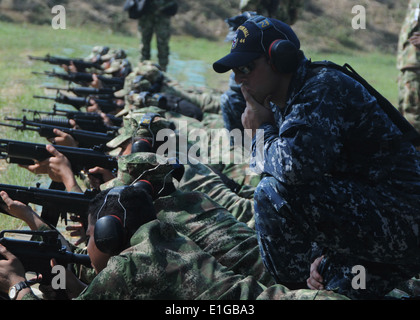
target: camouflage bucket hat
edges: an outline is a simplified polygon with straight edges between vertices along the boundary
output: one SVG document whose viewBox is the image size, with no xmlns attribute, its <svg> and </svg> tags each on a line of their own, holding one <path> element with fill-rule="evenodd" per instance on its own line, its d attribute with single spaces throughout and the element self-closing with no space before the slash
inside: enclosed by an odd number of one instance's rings
<svg viewBox="0 0 420 320">
<path fill-rule="evenodd" d="M 124 97 L 130 94 L 131 93 L 135 94 L 143 91 L 147 91 L 146 92 L 151 90 L 151 83 L 143 76 L 135 74 L 137 73 L 131 72 L 126 78 L 124 82 L 124 87 L 120 90 L 115 92 L 114 95 L 115 97 L 120 98 Z"/>
<path fill-rule="evenodd" d="M 110 66 L 103 71 L 106 73 L 113 73 L 119 70 L 123 65 L 123 61 L 119 59 L 116 59 L 112 61 Z"/>
<path fill-rule="evenodd" d="M 138 126 L 133 134 L 133 138 L 152 138 L 153 142 L 160 130 L 167 129 L 174 131 L 176 128 L 174 123 L 160 116 L 160 114 L 154 113 L 148 113 L 141 115 L 132 115 L 137 118 Z"/>
<path fill-rule="evenodd" d="M 136 69 L 136 71 L 137 75 L 141 75 L 145 77 L 149 82 L 153 84 L 159 81 L 163 78 L 163 73 L 158 65 L 157 65 L 151 61 L 146 60 L 139 63 Z"/>
<path fill-rule="evenodd" d="M 119 186 L 128 185 L 140 180 L 167 182 L 171 182 L 173 177 L 180 181 L 184 172 L 184 167 L 178 163 L 177 159 L 173 158 L 169 159 L 150 152 L 140 152 L 124 156 L 121 156 L 118 160 L 118 173 L 116 178 L 107 182 L 101 186 L 101 190 L 108 188 Z"/>
<path fill-rule="evenodd" d="M 125 50 L 121 49 L 113 49 L 106 54 L 102 55 L 101 60 L 104 61 L 108 61 L 112 59 L 112 58 L 117 59 L 125 59 L 127 56 Z"/>
<path fill-rule="evenodd" d="M 127 100 L 128 103 L 138 108 L 143 108 L 153 106 L 161 108 L 166 108 L 167 106 L 167 98 L 163 95 L 157 93 L 153 94 L 147 91 L 144 91 L 137 93 L 133 91 L 126 96 Z"/>
<path fill-rule="evenodd" d="M 128 117 L 123 119 L 123 125 L 119 130 L 119 134 L 113 139 L 109 141 L 106 145 L 108 148 L 112 148 L 113 149 L 118 147 L 123 143 L 129 139 L 131 139 L 133 135 L 136 131 L 138 125 L 135 119 L 129 118 Z"/>
<path fill-rule="evenodd" d="M 109 47 L 105 46 L 94 46 L 92 49 L 91 53 L 85 58 L 86 61 L 90 61 L 95 58 L 98 58 L 108 53 L 109 49 Z"/>
</svg>

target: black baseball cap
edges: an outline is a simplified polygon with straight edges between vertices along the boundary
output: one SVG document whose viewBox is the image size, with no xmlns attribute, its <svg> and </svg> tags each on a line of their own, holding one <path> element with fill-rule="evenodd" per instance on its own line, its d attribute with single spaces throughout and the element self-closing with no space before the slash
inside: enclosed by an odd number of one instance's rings
<svg viewBox="0 0 420 320">
<path fill-rule="evenodd" d="M 269 49 L 272 42 L 279 39 L 291 41 L 299 50 L 300 46 L 300 42 L 297 36 L 290 26 L 281 21 L 260 16 L 256 16 L 249 19 L 239 26 L 232 41 L 231 53 L 213 63 L 213 69 L 218 73 L 223 73 L 238 67 L 247 65 L 254 60 L 265 54 L 268 55 Z"/>
</svg>

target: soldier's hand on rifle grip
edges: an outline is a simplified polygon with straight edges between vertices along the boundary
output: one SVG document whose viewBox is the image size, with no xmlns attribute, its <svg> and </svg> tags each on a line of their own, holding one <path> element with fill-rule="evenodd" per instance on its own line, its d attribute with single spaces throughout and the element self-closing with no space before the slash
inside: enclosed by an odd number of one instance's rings
<svg viewBox="0 0 420 320">
<path fill-rule="evenodd" d="M 99 189 L 100 185 L 115 178 L 114 174 L 111 171 L 101 167 L 95 167 L 90 169 L 89 168 L 89 172 L 88 176 L 90 183 L 91 187 L 94 189 Z"/>
<path fill-rule="evenodd" d="M 64 146 L 74 147 L 78 147 L 79 146 L 79 142 L 73 138 L 70 134 L 64 132 L 58 129 L 54 129 L 53 131 L 56 136 L 56 137 L 48 139 L 48 141 L 52 143 L 52 144 Z M 74 122 L 74 124 L 75 124 L 74 120 L 69 120 Z"/>
<path fill-rule="evenodd" d="M 2 199 L 6 206 L 6 210 L 13 216 L 25 222 L 29 226 L 31 230 L 38 230 L 40 226 L 44 224 L 35 211 L 33 211 L 31 207 L 19 201 L 11 199 L 8 194 L 4 191 L 0 191 L 0 195 Z"/>
<path fill-rule="evenodd" d="M 100 89 L 104 87 L 102 81 L 98 78 L 96 74 L 93 74 L 92 76 L 93 80 L 90 84 L 91 87 L 95 88 Z"/>
<path fill-rule="evenodd" d="M 64 184 L 67 191 L 74 191 L 75 188 L 78 188 L 82 193 L 82 190 L 78 187 L 71 165 L 70 161 L 61 153 L 55 149 L 51 144 L 46 146 L 47 151 L 54 155 L 44 161 L 48 161 L 48 174 L 51 179 L 56 182 L 60 182 Z"/>
</svg>

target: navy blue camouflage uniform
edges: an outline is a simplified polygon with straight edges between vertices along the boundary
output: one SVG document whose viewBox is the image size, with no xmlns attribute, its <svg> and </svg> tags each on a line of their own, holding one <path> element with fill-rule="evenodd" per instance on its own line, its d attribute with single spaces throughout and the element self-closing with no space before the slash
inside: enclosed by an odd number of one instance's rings
<svg viewBox="0 0 420 320">
<path fill-rule="evenodd" d="M 281 109 L 272 104 L 276 125 L 265 123 L 260 127 L 264 132 L 264 145 L 263 178 L 255 192 L 255 218 L 260 248 L 264 263 L 279 283 L 285 284 L 306 282 L 313 259 L 324 252 L 328 258 L 327 272 L 323 274 L 325 282 L 339 278 L 341 282 L 339 292 L 352 298 L 380 298 L 400 282 L 418 274 L 420 270 L 419 230 L 420 220 L 420 154 L 410 142 L 402 140 L 400 131 L 384 112 L 367 90 L 351 78 L 336 70 L 323 68 L 314 74 L 308 68 L 310 62 L 304 58 L 290 84 L 286 107 Z M 366 290 L 351 288 L 351 267 L 359 264 L 366 268 Z M 256 140 L 254 136 L 253 147 L 255 152 Z M 256 168 L 256 162 L 250 166 Z"/>
</svg>

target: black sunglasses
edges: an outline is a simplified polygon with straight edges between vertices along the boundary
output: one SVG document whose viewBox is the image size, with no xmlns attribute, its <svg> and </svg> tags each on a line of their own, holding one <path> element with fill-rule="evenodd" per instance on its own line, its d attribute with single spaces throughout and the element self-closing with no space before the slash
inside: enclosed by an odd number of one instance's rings
<svg viewBox="0 0 420 320">
<path fill-rule="evenodd" d="M 243 74 L 247 74 L 246 75 L 251 73 L 255 66 L 255 63 L 253 62 L 249 63 L 248 65 L 242 66 L 235 68 L 234 67 L 234 71 L 236 70 Z"/>
</svg>

